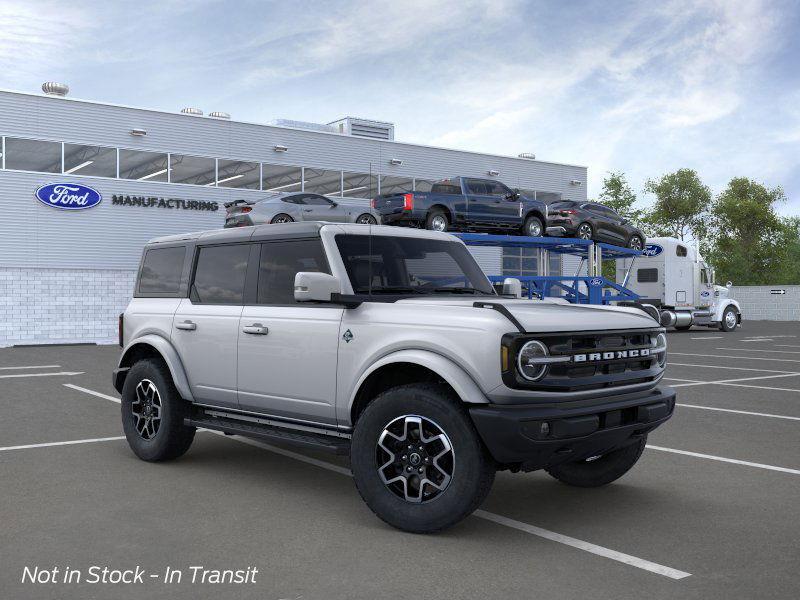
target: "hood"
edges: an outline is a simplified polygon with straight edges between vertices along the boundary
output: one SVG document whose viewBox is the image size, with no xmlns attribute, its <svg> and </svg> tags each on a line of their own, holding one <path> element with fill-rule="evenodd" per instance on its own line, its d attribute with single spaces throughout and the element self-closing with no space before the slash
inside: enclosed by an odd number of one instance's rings
<svg viewBox="0 0 800 600">
<path fill-rule="evenodd" d="M 730 291 L 726 286 L 714 285 L 715 296 L 722 298 L 728 298 Z"/>
<path fill-rule="evenodd" d="M 599 305 L 578 305 L 547 301 L 482 297 L 468 298 L 432 297 L 402 299 L 399 303 L 407 303 L 424 304 L 430 306 L 440 306 L 444 309 L 454 306 L 471 307 L 477 301 L 504 305 L 528 332 L 596 331 L 647 328 L 658 327 L 659 323 L 637 308 Z"/>
</svg>

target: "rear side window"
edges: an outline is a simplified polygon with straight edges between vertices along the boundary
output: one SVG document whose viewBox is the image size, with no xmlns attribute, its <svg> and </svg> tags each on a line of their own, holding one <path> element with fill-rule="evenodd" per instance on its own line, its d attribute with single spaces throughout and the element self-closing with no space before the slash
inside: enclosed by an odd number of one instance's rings
<svg viewBox="0 0 800 600">
<path fill-rule="evenodd" d="M 243 299 L 246 273 L 250 249 L 250 244 L 232 244 L 219 246 L 201 247 L 198 254 L 193 284 L 191 290 L 191 298 L 193 302 L 208 304 L 243 304 Z"/>
<path fill-rule="evenodd" d="M 454 182 L 445 180 L 447 181 L 438 182 L 434 184 L 431 189 L 432 194 L 433 193 L 455 195 L 461 195 L 461 188 L 458 182 Z"/>
<path fill-rule="evenodd" d="M 638 269 L 637 274 L 637 282 L 642 283 L 652 283 L 658 281 L 658 268 L 647 268 L 645 269 Z"/>
<path fill-rule="evenodd" d="M 325 256 L 324 250 L 319 239 L 274 243 L 263 243 L 261 250 L 258 283 L 258 304 L 294 304 L 294 283 L 296 272 L 319 272 L 330 273 Z"/>
<path fill-rule="evenodd" d="M 137 291 L 142 294 L 162 294 L 166 295 L 177 294 L 179 290 L 185 255 L 185 246 L 165 248 L 152 248 L 147 250 L 144 259 Z"/>
</svg>

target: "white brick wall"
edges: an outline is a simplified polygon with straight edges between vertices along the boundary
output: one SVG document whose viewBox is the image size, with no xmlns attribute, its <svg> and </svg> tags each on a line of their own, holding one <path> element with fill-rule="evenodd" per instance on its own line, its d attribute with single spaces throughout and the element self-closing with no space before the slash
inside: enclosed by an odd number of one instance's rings
<svg viewBox="0 0 800 600">
<path fill-rule="evenodd" d="M 775 286 L 733 286 L 731 296 L 740 303 L 744 320 L 800 321 L 800 286 L 773 285 Z M 785 290 L 786 294 L 772 294 L 771 290 Z"/>
<path fill-rule="evenodd" d="M 74 343 L 115 343 L 117 339 L 117 319 L 131 298 L 135 279 L 135 271 L 127 270 L 45 269 L 28 268 L 0 268 L 0 347 L 21 344 Z"/>
</svg>

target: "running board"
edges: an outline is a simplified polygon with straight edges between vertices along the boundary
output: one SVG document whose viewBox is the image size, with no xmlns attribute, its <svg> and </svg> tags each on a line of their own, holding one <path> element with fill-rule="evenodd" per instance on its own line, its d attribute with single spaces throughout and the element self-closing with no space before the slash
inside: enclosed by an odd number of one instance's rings
<svg viewBox="0 0 800 600">
<path fill-rule="evenodd" d="M 237 420 L 204 415 L 184 419 L 184 425 L 218 431 L 231 435 L 238 435 L 273 442 L 281 442 L 311 449 L 324 451 L 339 455 L 348 455 L 350 446 L 350 440 L 329 435 L 297 431 L 268 425 L 244 422 Z"/>
</svg>

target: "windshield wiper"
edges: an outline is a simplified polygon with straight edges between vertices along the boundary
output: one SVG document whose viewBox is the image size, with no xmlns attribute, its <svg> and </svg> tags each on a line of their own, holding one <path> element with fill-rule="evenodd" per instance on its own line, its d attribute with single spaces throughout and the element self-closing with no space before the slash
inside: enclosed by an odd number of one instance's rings
<svg viewBox="0 0 800 600">
<path fill-rule="evenodd" d="M 443 292 L 457 294 L 486 294 L 486 293 L 471 287 L 438 287 L 431 290 L 438 293 Z"/>
<path fill-rule="evenodd" d="M 372 288 L 366 287 L 356 288 L 355 293 L 360 294 L 367 294 L 371 293 L 378 294 L 422 294 L 426 293 L 418 288 L 406 286 L 373 286 Z"/>
</svg>

